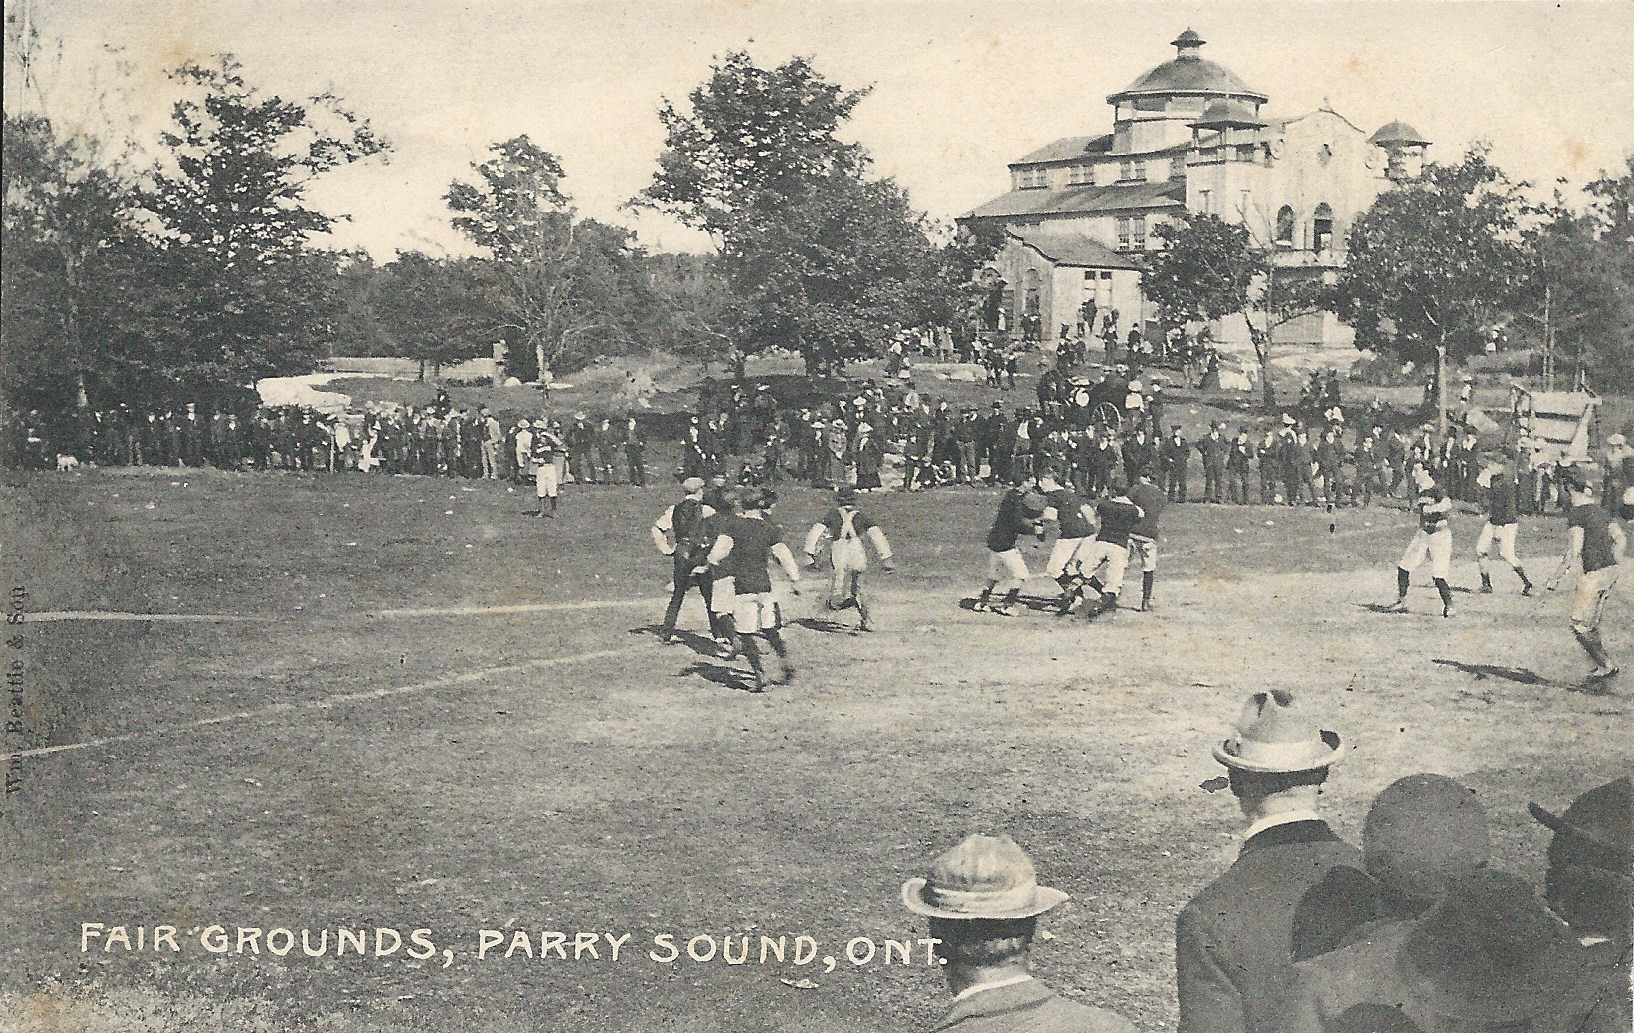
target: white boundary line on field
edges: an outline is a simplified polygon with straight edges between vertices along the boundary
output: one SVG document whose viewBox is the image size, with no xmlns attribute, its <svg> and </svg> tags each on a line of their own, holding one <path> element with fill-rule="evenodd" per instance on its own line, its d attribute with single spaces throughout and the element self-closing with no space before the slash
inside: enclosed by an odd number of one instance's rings
<svg viewBox="0 0 1634 1033">
<path fill-rule="evenodd" d="M 71 751 L 98 748 L 152 736 L 158 737 L 186 730 L 239 722 L 274 715 L 329 709 L 339 705 L 375 700 L 451 687 L 498 676 L 520 674 L 547 668 L 626 656 L 647 650 L 648 644 L 536 660 L 469 671 L 410 684 L 335 695 L 313 700 L 282 703 L 190 721 L 182 724 L 93 739 L 80 742 L 21 750 L 0 755 L 0 766 L 12 760 L 40 757 Z"/>
</svg>

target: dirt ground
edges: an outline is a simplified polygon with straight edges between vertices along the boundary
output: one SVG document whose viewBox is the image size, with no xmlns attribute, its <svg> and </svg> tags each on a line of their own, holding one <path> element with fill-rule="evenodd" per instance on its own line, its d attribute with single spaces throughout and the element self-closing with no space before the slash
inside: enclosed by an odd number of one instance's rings
<svg viewBox="0 0 1634 1033">
<path fill-rule="evenodd" d="M 923 1028 L 946 1006 L 945 986 L 913 940 L 927 931 L 899 905 L 898 886 L 969 831 L 1009 832 L 1072 901 L 1046 919 L 1035 968 L 1055 988 L 1157 1030 L 1173 1028 L 1172 925 L 1180 905 L 1231 861 L 1237 829 L 1233 801 L 1200 785 L 1221 772 L 1209 755 L 1252 689 L 1295 689 L 1353 748 L 1323 798 L 1339 830 L 1354 841 L 1372 794 L 1404 773 L 1436 770 L 1465 780 L 1490 809 L 1501 866 L 1538 880 L 1546 837 L 1524 808 L 1533 799 L 1555 806 L 1627 769 L 1628 678 L 1603 695 L 1581 691 L 1586 664 L 1565 628 L 1566 593 L 1521 598 L 1506 571 L 1494 596 L 1473 595 L 1475 516 L 1456 520 L 1458 617 L 1445 621 L 1424 577 L 1407 616 L 1381 614 L 1411 522 L 1403 511 L 1182 506 L 1167 516 L 1156 611 L 1094 624 L 1032 611 L 1010 621 L 960 608 L 978 586 L 994 492 L 973 489 L 865 499 L 899 551 L 899 573 L 874 576 L 881 630 L 865 637 L 823 611 L 817 582 L 791 603 L 798 682 L 758 697 L 697 639 L 664 648 L 652 635 L 669 572 L 646 536 L 665 489 L 569 488 L 557 521 L 528 517 L 531 495 L 502 485 L 407 478 L 91 471 L 27 477 L 4 488 L 4 584 L 28 590 L 19 643 L 24 733 L 7 738 L 21 787 L 6 800 L 0 886 L 0 1027 L 22 1030 L 876 1031 Z M 274 956 L 266 929 L 363 931 L 370 955 Z M 177 926 L 180 951 L 80 948 L 85 924 Z M 1563 527 L 1554 516 L 1526 521 L 1520 541 L 1539 581 L 1555 564 Z M 690 960 L 687 940 L 704 935 L 751 945 L 748 964 Z M 775 514 L 793 541 L 827 498 L 794 488 Z M 1627 585 L 1606 619 L 1612 650 L 1634 659 Z M 575 933 L 629 934 L 618 959 L 572 955 Z M 787 960 L 759 963 L 760 936 L 787 937 Z M 375 929 L 399 930 L 403 949 L 373 957 Z M 568 958 L 538 954 L 547 931 L 565 932 Z M 884 963 L 887 939 L 913 945 L 912 964 Z M 226 927 L 227 953 L 211 953 L 200 939 L 211 925 Z M 263 930 L 256 954 L 236 947 L 239 927 Z M 815 960 L 795 964 L 798 935 L 816 940 Z M 213 615 L 205 620 L 114 619 L 122 614 Z M 477 959 L 482 929 L 504 940 Z M 654 944 L 673 934 L 679 959 Z"/>
</svg>

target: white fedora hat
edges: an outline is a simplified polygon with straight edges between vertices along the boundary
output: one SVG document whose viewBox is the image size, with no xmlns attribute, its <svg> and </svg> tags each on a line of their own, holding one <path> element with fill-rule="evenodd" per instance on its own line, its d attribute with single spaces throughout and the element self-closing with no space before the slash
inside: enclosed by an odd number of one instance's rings
<svg viewBox="0 0 1634 1033">
<path fill-rule="evenodd" d="M 1308 719 L 1291 693 L 1285 690 L 1270 690 L 1251 694 L 1238 721 L 1238 734 L 1216 745 L 1213 750 L 1214 759 L 1230 768 L 1257 773 L 1288 773 L 1329 767 L 1343 760 L 1341 740 L 1336 732 L 1318 728 L 1313 720 Z"/>
</svg>

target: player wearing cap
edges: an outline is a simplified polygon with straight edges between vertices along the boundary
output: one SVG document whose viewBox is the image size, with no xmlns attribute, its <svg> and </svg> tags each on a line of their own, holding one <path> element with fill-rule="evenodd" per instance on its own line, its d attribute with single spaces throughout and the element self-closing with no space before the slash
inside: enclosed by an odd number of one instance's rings
<svg viewBox="0 0 1634 1033">
<path fill-rule="evenodd" d="M 1553 592 L 1563 577 L 1575 566 L 1581 566 L 1582 574 L 1578 581 L 1569 622 L 1575 638 L 1596 665 L 1589 675 L 1593 679 L 1605 679 L 1617 675 L 1619 668 L 1612 663 L 1603 643 L 1599 629 L 1607 599 L 1617 583 L 1627 540 L 1622 529 L 1595 499 L 1593 490 L 1577 471 L 1568 469 L 1561 472 L 1572 503 L 1567 517 L 1568 541 L 1560 568 L 1545 586 Z"/>
<path fill-rule="evenodd" d="M 1141 508 L 1132 501 L 1127 490 L 1114 474 L 1108 497 L 1096 504 L 1096 535 L 1080 549 L 1078 564 L 1081 580 L 1065 598 L 1058 609 L 1059 615 L 1066 615 L 1086 588 L 1094 592 L 1097 598 L 1084 606 L 1083 617 L 1091 619 L 1116 610 L 1128 561 L 1130 534 L 1139 523 L 1143 514 Z"/>
<path fill-rule="evenodd" d="M 715 509 L 703 502 L 704 481 L 693 476 L 682 482 L 683 499 L 666 509 L 653 524 L 650 535 L 661 554 L 674 558 L 672 592 L 664 617 L 660 638 L 666 645 L 673 639 L 677 620 L 686 594 L 692 588 L 696 587 L 708 611 L 711 635 L 719 641 L 723 636 L 713 608 L 713 580 L 707 559 L 713 540 L 711 523 L 716 514 Z"/>
<path fill-rule="evenodd" d="M 1475 552 L 1480 572 L 1482 593 L 1493 592 L 1489 563 L 1492 544 L 1497 543 L 1500 557 L 1509 564 L 1521 581 L 1523 597 L 1532 595 L 1533 587 L 1516 552 L 1515 544 L 1518 525 L 1518 503 L 1515 483 L 1507 463 L 1497 463 L 1483 471 L 1475 478 L 1478 485 L 1485 489 L 1487 517 L 1477 541 Z"/>
<path fill-rule="evenodd" d="M 795 671 L 780 632 L 782 625 L 781 607 L 774 594 L 768 566 L 775 559 L 793 586 L 800 582 L 800 571 L 782 537 L 781 528 L 766 518 L 769 510 L 776 501 L 776 493 L 769 488 L 742 488 L 742 514 L 724 519 L 718 527 L 718 536 L 708 555 L 708 564 L 717 570 L 730 571 L 733 580 L 735 629 L 754 672 L 754 692 L 763 692 L 772 681 L 766 677 L 757 639 L 764 639 L 782 663 L 783 675 L 776 683 L 791 684 Z"/>
<path fill-rule="evenodd" d="M 859 613 L 859 631 L 873 631 L 868 602 L 863 591 L 863 576 L 869 566 L 864 538 L 874 546 L 887 573 L 894 571 L 894 559 L 891 547 L 883 532 L 870 517 L 859 511 L 855 504 L 855 488 L 843 486 L 836 491 L 836 506 L 811 527 L 806 537 L 804 550 L 810 567 L 815 570 L 818 564 L 817 551 L 824 537 L 832 539 L 829 556 L 832 570 L 827 608 L 835 611 L 854 604 Z"/>
<path fill-rule="evenodd" d="M 1443 604 L 1443 617 L 1452 617 L 1454 613 L 1450 586 L 1448 582 L 1452 544 L 1450 525 L 1452 502 L 1424 464 L 1420 462 L 1413 465 L 1412 476 L 1419 491 L 1415 505 L 1418 513 L 1419 528 L 1398 565 L 1397 573 L 1398 597 L 1387 612 L 1407 612 L 1407 598 L 1411 573 L 1428 556 L 1431 561 L 1432 578 Z"/>
<path fill-rule="evenodd" d="M 1002 498 L 986 540 L 988 555 L 987 581 L 972 609 L 981 612 L 990 611 L 1004 617 L 1014 616 L 1014 605 L 1024 584 L 1030 575 L 1017 544 L 1022 534 L 1042 535 L 1041 520 L 1045 507 L 1043 498 L 1018 486 L 1009 489 Z M 990 606 L 991 595 L 1001 585 L 1006 589 L 1002 602 L 997 606 Z"/>
</svg>

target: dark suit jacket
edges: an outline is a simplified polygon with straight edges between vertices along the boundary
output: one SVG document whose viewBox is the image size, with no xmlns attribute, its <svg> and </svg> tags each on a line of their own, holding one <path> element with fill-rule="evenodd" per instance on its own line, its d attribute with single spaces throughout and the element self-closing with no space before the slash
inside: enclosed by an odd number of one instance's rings
<svg viewBox="0 0 1634 1033">
<path fill-rule="evenodd" d="M 948 1014 L 933 1028 L 933 1033 L 948 1031 L 954 1033 L 1136 1033 L 1134 1026 L 1114 1013 L 1072 1002 L 1059 997 L 1036 979 L 979 992 L 955 1004 Z"/>
<path fill-rule="evenodd" d="M 1326 881 L 1335 868 L 1362 869 L 1361 852 L 1340 840 L 1322 820 L 1308 820 L 1270 827 L 1244 843 L 1236 863 L 1184 907 L 1177 921 L 1176 958 L 1180 1014 L 1179 1033 L 1266 1033 L 1280 1029 L 1277 1016 L 1295 958 L 1294 929 L 1322 928 L 1322 913 L 1329 905 Z M 1347 916 L 1334 922 L 1354 925 L 1348 911 L 1353 902 L 1344 900 Z"/>
</svg>

